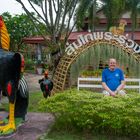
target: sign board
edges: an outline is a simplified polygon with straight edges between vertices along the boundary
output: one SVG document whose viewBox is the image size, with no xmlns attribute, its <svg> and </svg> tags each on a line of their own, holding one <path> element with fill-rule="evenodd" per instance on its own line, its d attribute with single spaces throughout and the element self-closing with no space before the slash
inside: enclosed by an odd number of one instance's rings
<svg viewBox="0 0 140 140">
<path fill-rule="evenodd" d="M 82 34 L 78 36 L 77 40 L 70 44 L 69 43 L 65 50 L 65 51 L 67 55 L 72 55 L 74 52 L 74 54 L 78 53 L 75 51 L 82 47 L 91 42 L 99 41 L 99 43 L 101 42 L 105 42 L 105 41 L 113 44 L 113 41 L 117 42 L 120 46 L 130 49 L 133 49 L 133 52 L 136 53 L 140 53 L 140 47 L 137 43 L 123 35 L 116 35 L 110 32 L 92 32 L 94 33 L 89 33 L 85 35 L 82 35 Z"/>
</svg>

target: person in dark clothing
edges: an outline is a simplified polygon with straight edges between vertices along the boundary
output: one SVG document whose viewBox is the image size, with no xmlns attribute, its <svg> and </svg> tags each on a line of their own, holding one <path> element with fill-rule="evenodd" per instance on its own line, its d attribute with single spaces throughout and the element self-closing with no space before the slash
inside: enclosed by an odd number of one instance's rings
<svg viewBox="0 0 140 140">
<path fill-rule="evenodd" d="M 48 75 L 48 71 L 45 71 L 44 73 L 44 77 L 38 81 L 40 85 L 41 90 L 43 93 L 44 98 L 46 98 L 51 95 L 51 92 L 53 88 L 53 82 L 49 79 Z"/>
<path fill-rule="evenodd" d="M 103 68 L 103 63 L 100 59 L 99 65 L 99 69 L 103 69 L 104 67 Z"/>
</svg>

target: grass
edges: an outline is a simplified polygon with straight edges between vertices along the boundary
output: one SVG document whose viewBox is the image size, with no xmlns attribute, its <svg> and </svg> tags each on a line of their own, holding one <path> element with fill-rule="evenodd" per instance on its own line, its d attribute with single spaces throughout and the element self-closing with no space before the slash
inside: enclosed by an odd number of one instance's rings
<svg viewBox="0 0 140 140">
<path fill-rule="evenodd" d="M 28 112 L 40 112 L 38 108 L 39 108 L 38 103 L 40 100 L 44 98 L 42 93 L 40 92 L 32 92 L 34 93 L 30 93 L 29 96 L 29 103 Z"/>
<path fill-rule="evenodd" d="M 1 110 L 3 110 L 8 111 L 9 109 L 8 98 L 4 96 L 3 96 L 0 102 L 1 102 L 0 109 Z"/>
<path fill-rule="evenodd" d="M 39 108 L 38 103 L 39 101 L 44 98 L 41 92 L 31 92 L 29 95 L 29 101 L 28 112 L 39 112 L 38 106 Z M 4 109 L 5 111 L 9 111 L 9 105 L 7 97 L 2 97 L 3 99 L 2 98 L 2 103 L 0 108 Z"/>
<path fill-rule="evenodd" d="M 51 131 L 47 134 L 41 137 L 40 140 L 134 140 L 134 138 L 122 137 L 113 136 L 101 135 L 95 134 L 91 134 L 87 132 L 80 133 L 80 132 L 73 131 L 61 130 L 53 130 Z M 135 138 L 135 140 L 139 140 L 137 139 Z"/>
</svg>

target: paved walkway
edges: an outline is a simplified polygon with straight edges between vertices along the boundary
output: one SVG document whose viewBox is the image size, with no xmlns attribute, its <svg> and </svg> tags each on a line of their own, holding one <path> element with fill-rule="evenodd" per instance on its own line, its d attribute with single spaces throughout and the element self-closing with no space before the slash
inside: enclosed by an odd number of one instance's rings
<svg viewBox="0 0 140 140">
<path fill-rule="evenodd" d="M 25 122 L 22 126 L 20 126 L 14 134 L 7 136 L 2 136 L 1 135 L 0 140 L 37 140 L 44 134 L 48 131 L 49 131 L 50 125 L 54 122 L 54 118 L 51 114 L 47 113 L 29 113 L 27 114 L 28 120 L 29 121 Z"/>
<path fill-rule="evenodd" d="M 20 126 L 17 131 L 17 132 L 9 136 L 1 137 L 0 136 L 0 140 L 38 140 L 39 137 L 48 131 L 49 131 L 50 125 L 54 122 L 54 118 L 51 114 L 47 113 L 28 113 L 27 115 L 28 121 L 23 124 L 25 125 Z M 28 83 L 30 94 L 31 92 L 40 91 L 40 89 L 38 81 L 40 79 L 44 76 L 43 75 L 31 74 L 29 74 L 25 73 L 25 77 Z M 7 98 L 5 98 L 6 100 L 7 102 Z"/>
<path fill-rule="evenodd" d="M 25 73 L 25 77 L 27 81 L 29 87 L 29 91 L 32 92 L 36 91 L 40 91 L 40 89 L 38 81 L 39 79 L 43 78 L 43 75 L 33 74 L 31 74 Z"/>
</svg>

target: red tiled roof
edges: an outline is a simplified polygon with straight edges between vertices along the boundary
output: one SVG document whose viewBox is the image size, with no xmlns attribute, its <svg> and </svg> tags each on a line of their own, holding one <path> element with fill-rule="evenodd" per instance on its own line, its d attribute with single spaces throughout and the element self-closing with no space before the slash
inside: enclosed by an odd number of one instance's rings
<svg viewBox="0 0 140 140">
<path fill-rule="evenodd" d="M 25 37 L 27 38 L 23 38 L 22 42 L 23 42 L 27 44 L 34 44 L 43 43 L 44 42 L 44 38 L 42 37 Z"/>
<path fill-rule="evenodd" d="M 40 36 L 36 37 L 32 37 L 26 38 L 23 39 L 23 43 L 28 44 L 40 44 L 44 42 L 44 38 L 42 37 L 38 37 Z M 89 33 L 90 32 L 72 32 L 69 37 L 68 39 L 70 43 L 71 42 L 75 41 L 78 37 L 78 36 L 82 34 L 83 35 L 85 35 Z M 134 32 L 133 35 L 134 35 L 133 38 L 135 41 L 140 42 L 140 31 L 138 32 Z M 130 32 L 125 32 L 125 34 L 128 34 L 128 37 L 131 38 L 132 37 L 132 33 Z M 48 39 L 49 41 L 49 38 Z"/>
<path fill-rule="evenodd" d="M 107 22 L 106 18 L 100 18 L 99 21 L 100 24 L 107 24 Z M 131 24 L 132 22 L 130 18 L 122 18 L 120 19 L 126 20 L 127 24 Z M 140 24 L 140 21 L 139 22 Z"/>
<path fill-rule="evenodd" d="M 78 37 L 78 36 L 82 34 L 83 35 L 85 35 L 89 33 L 90 32 L 72 32 L 69 37 L 68 39 L 71 43 L 71 41 L 75 41 Z"/>
<path fill-rule="evenodd" d="M 107 24 L 107 19 L 105 18 L 99 18 L 99 24 Z M 121 20 L 124 19 L 122 20 L 126 20 L 127 24 L 131 24 L 132 22 L 133 21 L 129 18 L 121 18 Z M 89 20 L 85 20 L 84 23 L 89 23 Z M 140 18 L 138 21 L 139 25 L 140 23 Z M 119 20 L 118 23 L 119 25 Z"/>
<path fill-rule="evenodd" d="M 83 34 L 84 35 L 90 33 L 88 32 L 72 32 L 69 37 L 69 41 L 74 41 L 79 37 L 77 36 Z M 140 31 L 138 32 L 134 32 L 133 40 L 134 39 L 135 40 L 139 40 L 140 42 Z M 125 34 L 128 34 L 128 37 L 131 38 L 132 37 L 132 33 L 130 32 L 125 32 Z"/>
<path fill-rule="evenodd" d="M 133 35 L 133 39 L 137 41 L 140 41 L 140 32 L 134 32 Z M 132 38 L 132 33 L 130 32 L 125 32 L 125 34 L 128 34 L 128 37 L 131 38 Z"/>
<path fill-rule="evenodd" d="M 99 18 L 99 24 L 107 24 L 107 22 L 106 18 Z M 120 19 L 126 20 L 127 24 L 131 24 L 132 22 L 133 21 L 129 18 L 122 18 Z M 90 21 L 86 21 L 83 23 L 88 23 Z M 140 24 L 140 20 L 138 20 L 139 25 Z"/>
<path fill-rule="evenodd" d="M 27 37 L 23 38 L 22 42 L 26 44 L 39 44 L 44 43 L 44 38 L 42 36 L 38 36 L 36 37 Z M 49 37 L 46 38 L 49 40 Z"/>
</svg>

